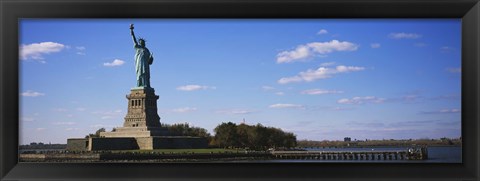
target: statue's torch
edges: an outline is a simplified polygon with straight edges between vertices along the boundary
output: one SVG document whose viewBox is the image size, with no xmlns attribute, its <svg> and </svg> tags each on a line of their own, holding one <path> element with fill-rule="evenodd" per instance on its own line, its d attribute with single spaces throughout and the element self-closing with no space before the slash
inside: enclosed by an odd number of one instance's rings
<svg viewBox="0 0 480 181">
<path fill-rule="evenodd" d="M 130 29 L 133 30 L 134 28 L 134 24 L 130 24 Z"/>
</svg>

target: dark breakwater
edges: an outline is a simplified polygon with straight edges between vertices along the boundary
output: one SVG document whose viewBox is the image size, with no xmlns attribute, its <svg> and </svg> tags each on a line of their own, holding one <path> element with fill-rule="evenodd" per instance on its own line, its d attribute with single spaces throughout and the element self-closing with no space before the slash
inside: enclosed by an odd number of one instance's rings
<svg viewBox="0 0 480 181">
<path fill-rule="evenodd" d="M 275 158 L 270 153 L 266 152 L 238 153 L 172 153 L 156 153 L 158 152 L 137 153 L 133 152 L 129 153 L 114 153 L 110 152 L 94 153 L 90 153 L 86 152 L 82 153 L 59 153 L 49 152 L 51 153 L 31 154 L 20 154 L 20 161 L 23 162 L 110 162 L 114 161 L 123 162 L 130 162 L 145 161 L 149 162 L 156 161 L 160 162 L 191 161 L 219 161 L 226 160 L 224 161 L 245 160 L 267 160 Z"/>
<path fill-rule="evenodd" d="M 254 151 L 210 153 L 181 153 L 147 152 L 111 152 L 107 151 L 95 152 L 62 152 L 28 153 L 20 154 L 20 161 L 23 162 L 173 162 L 180 161 L 178 162 L 219 161 L 249 161 L 253 160 L 258 161 L 270 161 L 281 160 L 285 162 L 294 161 L 292 162 L 305 161 L 382 161 L 395 160 L 429 160 L 429 150 L 418 148 L 417 149 L 375 150 L 366 150 L 362 149 L 358 150 L 319 150 L 315 151 L 309 150 L 301 151 L 297 150 L 277 151 Z"/>
</svg>

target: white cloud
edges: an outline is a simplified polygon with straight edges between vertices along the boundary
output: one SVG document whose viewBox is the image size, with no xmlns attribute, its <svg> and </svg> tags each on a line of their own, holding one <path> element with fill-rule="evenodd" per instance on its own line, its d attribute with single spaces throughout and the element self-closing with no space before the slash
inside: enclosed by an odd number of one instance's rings
<svg viewBox="0 0 480 181">
<path fill-rule="evenodd" d="M 451 73 L 461 73 L 461 68 L 448 68 L 445 70 Z"/>
<path fill-rule="evenodd" d="M 269 86 L 262 86 L 262 89 L 265 91 L 272 91 L 276 89 L 276 88 Z M 280 96 L 285 95 L 285 93 L 281 91 L 276 91 L 273 93 Z"/>
<path fill-rule="evenodd" d="M 447 53 L 452 51 L 455 49 L 452 47 L 444 46 L 440 48 L 442 52 L 443 52 Z"/>
<path fill-rule="evenodd" d="M 337 40 L 333 40 L 329 42 L 315 42 L 307 44 L 308 47 L 312 49 L 313 49 L 314 52 L 322 54 L 330 53 L 334 51 L 354 51 L 358 49 L 358 45 L 354 44 L 350 42 L 345 41 L 341 42 Z"/>
<path fill-rule="evenodd" d="M 377 43 L 373 43 L 369 45 L 372 47 L 370 48 L 380 48 L 381 46 L 381 44 Z"/>
<path fill-rule="evenodd" d="M 304 106 L 296 104 L 284 104 L 280 103 L 278 104 L 274 104 L 269 106 L 269 108 L 292 108 L 303 109 L 304 107 Z"/>
<path fill-rule="evenodd" d="M 333 107 L 332 110 L 337 111 L 351 110 L 352 110 L 352 108 L 338 107 Z"/>
<path fill-rule="evenodd" d="M 460 111 L 460 109 L 443 109 L 438 112 L 442 113 L 459 113 Z"/>
<path fill-rule="evenodd" d="M 364 97 L 354 97 L 350 99 L 344 98 L 338 100 L 337 103 L 342 104 L 356 104 L 373 103 L 381 103 L 385 102 L 386 99 L 384 98 L 380 98 L 373 96 L 366 96 Z"/>
<path fill-rule="evenodd" d="M 335 73 L 342 73 L 354 71 L 360 71 L 366 69 L 363 67 L 347 66 L 346 66 L 340 65 L 342 66 L 337 66 L 336 69 L 337 72 Z"/>
<path fill-rule="evenodd" d="M 121 115 L 122 111 L 123 110 L 116 110 L 112 111 L 96 111 L 91 113 L 94 114 L 101 115 L 100 119 L 111 119 L 116 118 Z"/>
<path fill-rule="evenodd" d="M 77 123 L 74 122 L 55 122 L 51 124 L 55 125 L 73 125 Z"/>
<path fill-rule="evenodd" d="M 43 96 L 46 94 L 30 90 L 27 91 L 22 93 L 21 94 L 21 95 L 27 97 L 32 97 Z"/>
<path fill-rule="evenodd" d="M 281 96 L 285 95 L 285 93 L 283 92 L 277 92 L 274 94 Z"/>
<path fill-rule="evenodd" d="M 66 46 L 62 44 L 54 42 L 42 42 L 40 43 L 34 43 L 26 45 L 21 45 L 19 49 L 20 57 L 20 59 L 24 60 L 31 59 L 39 60 L 40 59 L 44 59 L 43 56 L 44 54 L 48 54 L 52 53 L 59 52 L 65 48 Z"/>
<path fill-rule="evenodd" d="M 328 34 L 328 31 L 324 29 L 322 29 L 318 31 L 317 34 L 320 35 L 324 34 Z"/>
<path fill-rule="evenodd" d="M 304 94 L 313 95 L 330 94 L 336 94 L 343 93 L 343 91 L 331 90 L 315 89 L 308 89 L 310 90 L 305 90 L 300 93 Z"/>
<path fill-rule="evenodd" d="M 46 128 L 36 128 L 36 131 L 41 131 L 46 130 Z"/>
<path fill-rule="evenodd" d="M 423 35 L 412 33 L 407 33 L 401 32 L 403 33 L 393 33 L 389 34 L 389 38 L 396 39 L 416 39 L 421 37 Z"/>
<path fill-rule="evenodd" d="M 30 122 L 35 121 L 35 118 L 31 117 L 22 117 L 19 119 L 23 122 Z"/>
<path fill-rule="evenodd" d="M 78 111 L 85 111 L 86 109 L 87 108 L 80 107 L 75 109 Z"/>
<path fill-rule="evenodd" d="M 401 100 L 405 101 L 406 102 L 417 102 L 422 100 L 423 98 L 422 96 L 416 95 L 406 95 L 402 97 L 401 96 Z"/>
<path fill-rule="evenodd" d="M 180 86 L 176 88 L 177 90 L 184 91 L 189 91 L 204 90 L 211 89 L 215 89 L 217 88 L 212 86 L 198 85 L 187 85 L 183 86 Z"/>
<path fill-rule="evenodd" d="M 227 110 L 222 110 L 216 111 L 216 113 L 225 114 L 229 114 L 240 115 L 253 113 L 254 111 L 243 109 L 231 109 Z"/>
<path fill-rule="evenodd" d="M 278 80 L 277 82 L 281 84 L 285 84 L 293 82 L 302 82 L 303 80 L 302 78 L 298 76 L 293 76 L 295 77 L 285 77 Z"/>
<path fill-rule="evenodd" d="M 417 47 L 425 47 L 428 45 L 425 43 L 419 42 L 421 43 L 415 43 L 414 46 Z"/>
<path fill-rule="evenodd" d="M 285 77 L 278 80 L 277 82 L 281 84 L 285 84 L 295 82 L 311 82 L 320 79 L 325 79 L 330 78 L 335 74 L 352 72 L 365 70 L 365 68 L 363 67 L 349 66 L 339 65 L 341 66 L 336 66 L 335 68 L 319 67 L 318 69 L 314 70 L 310 69 L 306 71 L 302 72 L 301 71 L 298 75 L 291 77 Z"/>
<path fill-rule="evenodd" d="M 333 40 L 329 42 L 314 42 L 302 45 L 297 46 L 294 50 L 286 51 L 281 52 L 277 54 L 277 63 L 289 63 L 303 60 L 307 58 L 318 54 L 323 55 L 337 51 L 354 51 L 358 49 L 358 45 L 345 41 L 341 42 L 337 40 Z"/>
<path fill-rule="evenodd" d="M 81 55 L 86 55 L 84 51 L 86 50 L 86 48 L 82 46 L 79 46 L 75 47 L 77 51 L 76 54 Z"/>
<path fill-rule="evenodd" d="M 125 62 L 125 61 L 118 59 L 116 59 L 111 62 L 107 62 L 102 65 L 109 67 L 120 66 L 124 64 Z"/>
<path fill-rule="evenodd" d="M 81 130 L 78 128 L 67 128 L 64 130 L 68 131 Z"/>
<path fill-rule="evenodd" d="M 109 125 L 99 124 L 95 124 L 97 125 L 93 125 L 89 127 L 98 128 L 111 128 L 116 126 L 112 125 Z"/>
<path fill-rule="evenodd" d="M 195 111 L 198 109 L 196 108 L 185 107 L 183 108 L 179 108 L 171 110 L 174 112 L 181 113 L 183 113 Z"/>
<path fill-rule="evenodd" d="M 82 51 L 86 49 L 85 47 L 81 46 L 77 46 L 76 49 L 80 51 Z"/>
<path fill-rule="evenodd" d="M 116 115 L 122 112 L 122 110 L 118 109 L 119 110 L 109 111 L 99 111 L 91 112 L 94 114 L 111 115 Z"/>
<path fill-rule="evenodd" d="M 442 110 L 434 111 L 424 111 L 421 113 L 428 114 L 436 114 L 451 113 L 459 113 L 462 111 L 459 109 L 440 109 Z"/>
<path fill-rule="evenodd" d="M 307 46 L 303 45 L 299 45 L 295 50 L 289 51 L 284 51 L 277 54 L 277 63 L 288 63 L 297 61 L 300 59 L 304 59 L 310 56 L 312 56 L 312 53 Z"/>
<path fill-rule="evenodd" d="M 52 111 L 59 112 L 65 112 L 68 110 L 64 108 L 55 108 L 51 110 L 54 110 Z"/>
</svg>

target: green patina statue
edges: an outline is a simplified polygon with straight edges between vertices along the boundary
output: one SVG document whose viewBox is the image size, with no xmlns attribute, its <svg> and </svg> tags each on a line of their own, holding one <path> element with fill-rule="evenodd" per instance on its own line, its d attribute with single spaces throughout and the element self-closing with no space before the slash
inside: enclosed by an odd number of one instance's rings
<svg viewBox="0 0 480 181">
<path fill-rule="evenodd" d="M 135 66 L 137 82 L 137 87 L 150 87 L 150 71 L 149 67 L 153 62 L 153 54 L 151 54 L 149 50 L 146 48 L 145 41 L 143 38 L 139 38 L 137 43 L 137 40 L 134 34 L 134 29 L 133 24 L 130 24 L 131 35 L 133 39 L 134 43 L 134 49 L 136 50 L 135 57 Z"/>
</svg>

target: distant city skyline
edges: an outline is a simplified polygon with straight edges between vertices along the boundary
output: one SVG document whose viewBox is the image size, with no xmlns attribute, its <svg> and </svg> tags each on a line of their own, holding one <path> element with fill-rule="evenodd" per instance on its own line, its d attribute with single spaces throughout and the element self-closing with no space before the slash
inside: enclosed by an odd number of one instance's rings
<svg viewBox="0 0 480 181">
<path fill-rule="evenodd" d="M 20 145 L 32 142 L 55 143 L 66 143 L 67 138 L 82 137 L 102 127 L 109 131 L 113 128 L 122 126 L 127 109 L 127 100 L 125 96 L 135 85 L 134 50 L 129 28 L 130 23 L 135 24 L 135 35 L 146 39 L 146 45 L 155 58 L 151 68 L 151 85 L 160 97 L 158 101 L 158 113 L 161 118 L 160 122 L 168 124 L 185 123 L 206 129 L 213 135 L 215 126 L 223 122 L 254 124 L 276 127 L 295 134 L 298 140 L 342 140 L 347 136 L 353 140 L 380 139 L 459 138 L 461 134 L 461 19 L 407 19 L 399 20 L 351 19 L 261 20 L 172 19 L 21 19 L 19 44 L 20 86 Z"/>
</svg>

